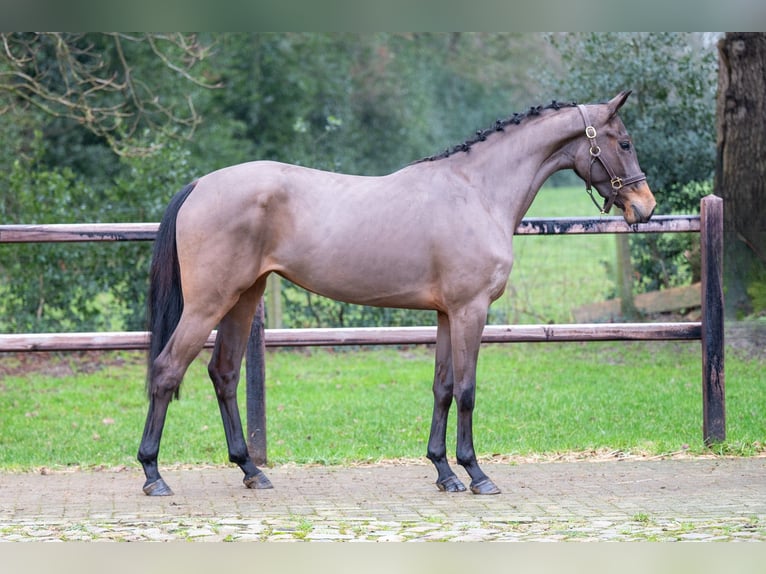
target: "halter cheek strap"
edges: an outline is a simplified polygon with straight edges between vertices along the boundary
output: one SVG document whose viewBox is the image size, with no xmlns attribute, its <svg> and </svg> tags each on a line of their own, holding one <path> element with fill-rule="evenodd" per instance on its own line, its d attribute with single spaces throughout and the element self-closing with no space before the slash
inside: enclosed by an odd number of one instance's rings
<svg viewBox="0 0 766 574">
<path fill-rule="evenodd" d="M 585 134 L 590 143 L 590 163 L 587 175 L 586 186 L 586 190 L 594 204 L 599 208 L 602 215 L 608 214 L 615 202 L 622 187 L 628 185 L 647 179 L 645 174 L 641 172 L 635 175 L 626 178 L 622 178 L 616 175 L 605 160 L 601 155 L 601 150 L 596 141 L 597 132 L 591 123 L 584 105 L 577 105 L 585 124 Z M 599 206 L 593 194 L 591 181 L 593 164 L 598 160 L 609 176 L 612 190 L 608 197 L 604 201 L 603 207 Z"/>
</svg>

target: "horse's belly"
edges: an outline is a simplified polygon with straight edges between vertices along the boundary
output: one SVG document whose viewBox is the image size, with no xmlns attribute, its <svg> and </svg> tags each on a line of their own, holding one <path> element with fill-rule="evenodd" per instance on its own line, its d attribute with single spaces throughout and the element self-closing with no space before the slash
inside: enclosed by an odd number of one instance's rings
<svg viewBox="0 0 766 574">
<path fill-rule="evenodd" d="M 310 291 L 329 298 L 355 304 L 377 306 L 425 309 L 438 308 L 432 283 L 428 278 L 429 272 L 425 270 L 418 271 L 395 264 L 372 266 L 346 261 L 338 264 L 322 266 L 296 266 L 280 270 L 279 273 L 296 284 Z"/>
</svg>

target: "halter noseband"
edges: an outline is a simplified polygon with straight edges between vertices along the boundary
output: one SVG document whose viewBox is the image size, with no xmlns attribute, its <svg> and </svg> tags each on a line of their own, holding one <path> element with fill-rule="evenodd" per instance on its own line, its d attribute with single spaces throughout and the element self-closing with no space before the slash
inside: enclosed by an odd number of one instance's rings
<svg viewBox="0 0 766 574">
<path fill-rule="evenodd" d="M 619 194 L 620 189 L 624 186 L 632 184 L 646 179 L 645 173 L 640 172 L 636 175 L 624 179 L 615 175 L 614 171 L 610 168 L 606 161 L 601 155 L 601 150 L 596 141 L 597 132 L 590 122 L 586 109 L 584 105 L 577 105 L 585 123 L 585 134 L 590 143 L 590 164 L 587 177 L 586 186 L 586 190 L 594 204 L 599 208 L 602 215 L 608 214 L 615 202 Z M 604 199 L 604 203 L 603 207 L 599 206 L 593 194 L 591 182 L 592 168 L 597 159 L 599 161 L 609 176 L 612 190 L 608 197 Z"/>
</svg>

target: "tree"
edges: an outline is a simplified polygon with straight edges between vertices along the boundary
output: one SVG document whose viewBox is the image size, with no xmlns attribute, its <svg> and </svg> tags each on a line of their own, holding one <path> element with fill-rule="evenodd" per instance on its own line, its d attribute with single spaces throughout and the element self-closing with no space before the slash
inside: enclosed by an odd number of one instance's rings
<svg viewBox="0 0 766 574">
<path fill-rule="evenodd" d="M 715 193 L 724 199 L 724 268 L 726 291 L 726 314 L 730 317 L 741 317 L 755 310 L 762 313 L 766 310 L 766 185 L 766 33 L 728 33 L 718 43 L 719 63 L 717 111 L 717 154 L 715 184 Z"/>
</svg>

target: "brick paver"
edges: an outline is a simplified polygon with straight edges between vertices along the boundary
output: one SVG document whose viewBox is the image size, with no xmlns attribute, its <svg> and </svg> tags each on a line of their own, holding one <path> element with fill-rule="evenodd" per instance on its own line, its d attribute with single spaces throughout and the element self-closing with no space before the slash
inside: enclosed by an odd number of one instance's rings
<svg viewBox="0 0 766 574">
<path fill-rule="evenodd" d="M 279 466 L 266 470 L 275 488 L 267 491 L 246 490 L 237 467 L 166 470 L 163 475 L 176 494 L 172 497 L 150 498 L 141 493 L 143 476 L 140 470 L 0 474 L 0 540 L 324 540 L 452 540 L 766 540 L 766 457 L 505 464 L 485 463 L 484 468 L 504 493 L 486 498 L 467 493 L 447 494 L 434 488 L 435 472 L 429 464 L 363 466 L 359 467 Z"/>
</svg>

